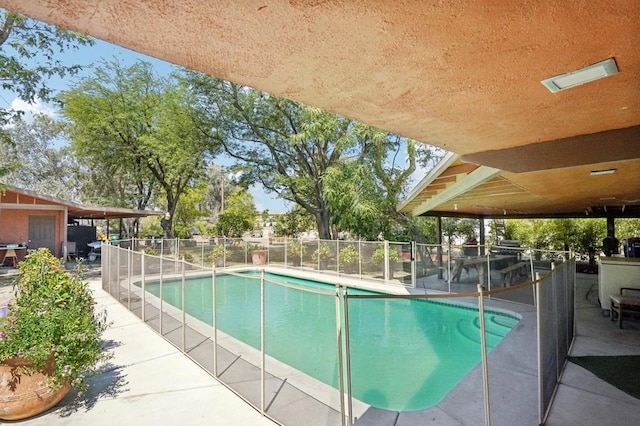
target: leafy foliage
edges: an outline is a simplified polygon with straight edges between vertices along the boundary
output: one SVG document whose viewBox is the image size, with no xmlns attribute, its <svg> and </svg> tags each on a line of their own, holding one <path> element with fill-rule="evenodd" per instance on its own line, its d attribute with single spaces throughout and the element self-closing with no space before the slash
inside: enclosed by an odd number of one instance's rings
<svg viewBox="0 0 640 426">
<path fill-rule="evenodd" d="M 101 351 L 101 336 L 107 325 L 105 312 L 95 312 L 95 301 L 86 285 L 77 277 L 65 272 L 62 263 L 46 249 L 40 249 L 25 258 L 19 265 L 19 276 L 16 282 L 18 294 L 17 299 L 10 305 L 8 315 L 0 324 L 0 362 L 16 357 L 33 363 L 33 370 L 42 371 L 49 360 L 53 355 L 55 364 L 51 377 L 53 384 L 57 386 L 68 383 L 82 391 L 87 388 L 85 381 L 90 373 L 95 373 L 99 361 L 106 359 L 107 355 Z"/>
<path fill-rule="evenodd" d="M 450 244 L 454 244 L 458 242 L 456 239 L 466 239 L 466 237 L 475 233 L 478 225 L 478 221 L 474 219 L 464 218 L 443 218 L 442 223 L 442 229 L 443 235 Z"/>
<path fill-rule="evenodd" d="M 226 254 L 226 250 L 225 246 L 221 244 L 216 244 L 212 249 L 209 255 L 209 260 L 211 261 L 218 266 L 220 266 L 219 260 L 220 261 L 224 258 Z"/>
<path fill-rule="evenodd" d="M 615 223 L 615 233 L 617 237 L 621 240 L 628 237 L 636 237 L 640 236 L 640 219 L 617 219 Z"/>
<path fill-rule="evenodd" d="M 196 220 L 207 214 L 199 208 L 205 197 L 207 188 L 203 182 L 193 186 L 188 186 L 179 201 L 175 211 L 174 224 L 174 233 L 177 238 L 190 238 L 194 229 Z"/>
<path fill-rule="evenodd" d="M 218 221 L 216 227 L 218 234 L 228 237 L 241 237 L 243 233 L 252 229 L 256 219 L 257 213 L 253 199 L 247 190 L 239 189 L 230 194 L 225 211 L 218 217 Z"/>
<path fill-rule="evenodd" d="M 56 56 L 66 51 L 77 49 L 82 45 L 93 45 L 93 40 L 89 37 L 68 31 L 7 11 L 2 11 L 0 17 L 0 84 L 3 89 L 15 92 L 24 102 L 33 103 L 39 100 L 48 101 L 53 99 L 53 90 L 48 86 L 49 79 L 56 76 L 62 78 L 75 75 L 81 68 L 80 64 L 66 65 Z M 2 111 L 2 118 L 7 119 L 8 115 L 6 111 Z"/>
<path fill-rule="evenodd" d="M 311 229 L 314 224 L 314 218 L 307 212 L 298 206 L 283 215 L 276 216 L 274 230 L 277 236 L 298 237 L 302 233 Z"/>
<path fill-rule="evenodd" d="M 287 256 L 291 259 L 300 260 L 306 253 L 307 246 L 303 244 L 301 240 L 289 240 L 287 244 Z"/>
<path fill-rule="evenodd" d="M 77 178 L 78 165 L 67 146 L 58 146 L 64 133 L 64 126 L 45 115 L 37 115 L 28 121 L 16 116 L 4 130 L 13 143 L 0 145 L 0 155 L 4 164 L 10 164 L 15 165 L 9 173 L 3 177 L 3 182 L 20 188 L 27 189 L 46 194 L 74 200 L 79 199 Z"/>
<path fill-rule="evenodd" d="M 325 261 L 330 259 L 334 256 L 327 242 L 322 242 L 317 249 L 314 250 L 312 254 L 312 259 L 314 262 L 321 261 Z"/>
<path fill-rule="evenodd" d="M 83 79 L 71 90 L 61 95 L 64 105 L 62 112 L 73 123 L 70 134 L 74 151 L 101 180 L 94 185 L 95 190 L 114 202 L 125 203 L 126 207 L 145 208 L 154 197 L 165 202 L 169 216 L 161 222 L 167 236 L 171 237 L 173 233 L 173 222 L 180 198 L 203 172 L 208 158 L 216 152 L 210 140 L 199 131 L 189 92 L 173 78 L 161 78 L 154 73 L 149 63 L 142 61 L 125 68 L 117 59 L 97 65 L 94 75 Z M 155 193 L 155 188 L 161 188 L 161 193 Z"/>
<path fill-rule="evenodd" d="M 384 245 L 380 244 L 372 254 L 372 261 L 379 264 L 383 263 L 385 258 L 385 254 Z M 400 262 L 400 254 L 397 249 L 389 248 L 388 253 L 388 259 L 390 264 Z"/>
<path fill-rule="evenodd" d="M 226 152 L 237 161 L 236 169 L 242 172 L 243 179 L 248 183 L 258 182 L 269 191 L 277 193 L 280 197 L 298 205 L 314 218 L 320 239 L 334 239 L 341 230 L 352 230 L 359 235 L 385 233 L 392 228 L 387 217 L 393 212 L 410 174 L 415 170 L 415 152 L 412 142 L 343 117 L 197 73 L 185 73 L 184 78 L 195 92 L 204 125 L 202 131 L 221 142 Z M 406 164 L 404 156 L 398 154 L 406 145 L 408 164 L 404 169 L 399 164 Z M 381 224 L 383 229 L 370 230 L 368 225 Z M 369 168 L 369 173 L 358 166 L 363 164 Z M 390 215 L 394 218 L 404 221 L 404 217 Z M 372 178 L 370 170 L 375 172 Z"/>
<path fill-rule="evenodd" d="M 346 265 L 349 264 L 353 264 L 357 261 L 359 257 L 358 253 L 356 249 L 353 245 L 349 245 L 339 250 L 339 258 L 340 262 Z"/>
<path fill-rule="evenodd" d="M 573 250 L 584 255 L 588 254 L 591 248 L 598 248 L 602 246 L 602 240 L 607 236 L 606 219 L 588 219 L 538 219 L 508 220 L 506 224 L 506 239 L 518 239 L 522 245 L 541 250 Z M 640 219 L 616 219 L 616 234 L 620 240 L 626 236 L 640 235 Z"/>
</svg>

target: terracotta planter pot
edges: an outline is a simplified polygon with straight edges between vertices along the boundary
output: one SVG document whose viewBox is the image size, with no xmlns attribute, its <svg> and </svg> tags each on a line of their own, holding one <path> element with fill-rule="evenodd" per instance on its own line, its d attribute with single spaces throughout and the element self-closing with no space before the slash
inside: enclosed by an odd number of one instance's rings
<svg viewBox="0 0 640 426">
<path fill-rule="evenodd" d="M 66 384 L 57 389 L 53 390 L 45 383 L 48 377 L 46 371 L 52 371 L 52 364 L 47 366 L 44 372 L 39 372 L 29 375 L 22 372 L 20 367 L 29 367 L 30 363 L 21 359 L 9 359 L 0 364 L 0 420 L 18 420 L 28 418 L 39 414 L 55 406 L 70 390 L 70 385 Z"/>
<path fill-rule="evenodd" d="M 255 250 L 251 252 L 252 259 L 252 263 L 255 265 L 262 265 L 266 264 L 267 260 L 267 251 L 265 250 Z"/>
</svg>

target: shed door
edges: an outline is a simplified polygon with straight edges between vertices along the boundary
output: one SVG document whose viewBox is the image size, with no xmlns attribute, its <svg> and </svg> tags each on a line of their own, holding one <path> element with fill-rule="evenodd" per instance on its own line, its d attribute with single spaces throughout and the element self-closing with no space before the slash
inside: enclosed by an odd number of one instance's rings
<svg viewBox="0 0 640 426">
<path fill-rule="evenodd" d="M 55 227 L 56 221 L 55 216 L 48 216 L 34 215 L 29 217 L 29 236 L 28 249 L 47 248 L 56 256 L 55 241 Z"/>
</svg>

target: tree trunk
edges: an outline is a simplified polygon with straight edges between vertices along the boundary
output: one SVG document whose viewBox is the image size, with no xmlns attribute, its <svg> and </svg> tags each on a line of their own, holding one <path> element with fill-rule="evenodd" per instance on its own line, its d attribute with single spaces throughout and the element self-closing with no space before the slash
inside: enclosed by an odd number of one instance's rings
<svg viewBox="0 0 640 426">
<path fill-rule="evenodd" d="M 171 190 L 171 188 L 164 184 L 165 193 L 167 200 L 167 214 L 161 221 L 161 225 L 163 229 L 165 238 L 170 239 L 174 238 L 172 223 L 173 225 L 174 216 L 177 206 L 177 198 Z"/>
<path fill-rule="evenodd" d="M 326 210 L 322 211 L 316 213 L 315 215 L 318 231 L 318 238 L 324 240 L 329 240 L 333 239 L 332 237 L 330 225 L 329 214 Z"/>
<path fill-rule="evenodd" d="M 172 230 L 172 216 L 168 219 L 165 217 L 161 219 L 160 223 L 162 228 L 163 228 L 164 234 L 164 238 L 167 239 L 172 239 L 174 238 Z"/>
</svg>

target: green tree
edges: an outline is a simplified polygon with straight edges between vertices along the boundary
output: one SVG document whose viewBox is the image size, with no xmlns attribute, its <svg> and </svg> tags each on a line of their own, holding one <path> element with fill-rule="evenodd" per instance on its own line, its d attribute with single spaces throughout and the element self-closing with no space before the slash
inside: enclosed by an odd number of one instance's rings
<svg viewBox="0 0 640 426">
<path fill-rule="evenodd" d="M 506 234 L 508 239 L 518 240 L 521 246 L 530 247 L 537 250 L 547 250 L 551 247 L 552 229 L 549 220 L 545 219 L 527 219 L 515 220 L 509 219 L 506 223 Z"/>
<path fill-rule="evenodd" d="M 188 187 L 180 198 L 178 205 L 175 211 L 174 224 L 174 233 L 177 238 L 190 238 L 196 226 L 195 225 L 196 221 L 208 213 L 199 209 L 206 195 L 207 187 L 203 182 L 197 185 Z"/>
<path fill-rule="evenodd" d="M 244 189 L 237 189 L 228 196 L 225 211 L 219 216 L 216 228 L 219 235 L 230 237 L 241 237 L 243 233 L 252 229 L 254 225 L 257 215 L 254 202 L 250 193 Z"/>
<path fill-rule="evenodd" d="M 203 171 L 208 160 L 215 152 L 215 147 L 199 129 L 201 125 L 194 120 L 198 119 L 191 106 L 193 102 L 187 90 L 173 78 L 161 78 L 152 71 L 151 64 L 141 61 L 127 68 L 115 60 L 101 63 L 93 76 L 82 79 L 73 89 L 62 94 L 64 104 L 63 113 L 73 124 L 70 134 L 73 147 L 79 158 L 94 171 L 100 170 L 102 175 L 112 176 L 124 190 L 133 207 L 145 209 L 154 196 L 165 201 L 168 214 L 161 223 L 167 237 L 173 237 L 173 222 L 180 197 Z M 120 196 L 108 187 L 102 187 L 110 192 L 110 198 L 116 200 Z M 158 186 L 161 190 L 160 194 L 153 193 Z"/>
<path fill-rule="evenodd" d="M 602 244 L 602 240 L 606 235 L 606 219 L 577 219 L 576 222 L 577 229 L 576 246 L 572 248 L 577 252 L 581 254 L 589 257 L 590 262 L 594 262 L 594 256 L 596 252 L 596 248 Z"/>
<path fill-rule="evenodd" d="M 30 120 L 26 120 L 19 116 L 15 117 L 5 129 L 6 133 L 14 143 L 10 144 L 0 144 L 0 163 L 10 172 L 3 177 L 3 182 L 17 187 L 71 200 L 77 200 L 79 196 L 77 190 L 77 178 L 78 169 L 77 164 L 67 145 L 61 143 L 64 133 L 64 128 L 62 124 L 45 115 L 36 115 Z"/>
<path fill-rule="evenodd" d="M 58 58 L 60 53 L 78 48 L 82 45 L 90 45 L 94 43 L 91 38 L 64 30 L 23 16 L 0 9 L 0 85 L 3 89 L 15 92 L 24 101 L 31 104 L 39 100 L 46 102 L 52 100 L 53 90 L 49 85 L 49 79 L 53 77 L 63 77 L 75 74 L 82 68 L 77 64 L 65 65 Z M 7 125 L 12 118 L 21 116 L 22 112 L 0 108 L 0 143 L 12 146 L 19 142 L 12 138 L 16 135 L 6 131 L 11 127 Z M 4 160 L 0 165 L 0 178 L 16 169 L 19 163 Z"/>
<path fill-rule="evenodd" d="M 281 198 L 294 202 L 314 217 L 319 236 L 323 239 L 335 238 L 343 228 L 362 235 L 392 234 L 393 224 L 406 225 L 411 222 L 394 210 L 408 182 L 408 178 L 415 168 L 416 153 L 413 142 L 349 119 L 197 73 L 186 73 L 185 79 L 197 94 L 200 108 L 208 124 L 202 131 L 220 140 L 228 154 L 239 162 L 237 168 L 244 172 L 243 177 L 247 183 L 258 182 L 269 191 L 277 193 Z M 371 228 L 372 223 L 379 225 L 377 231 Z M 408 155 L 399 155 L 405 149 Z"/>
<path fill-rule="evenodd" d="M 269 191 L 277 193 L 280 197 L 298 204 L 315 218 L 319 235 L 322 239 L 330 239 L 334 237 L 331 227 L 331 210 L 325 198 L 324 187 L 324 178 L 328 168 L 341 166 L 345 158 L 362 156 L 366 151 L 366 132 L 360 131 L 364 126 L 349 119 L 289 101 L 248 88 L 197 73 L 189 73 L 184 77 L 198 97 L 198 105 L 207 123 L 201 130 L 209 136 L 218 139 L 223 145 L 226 152 L 237 161 L 246 184 L 258 182 Z"/>
<path fill-rule="evenodd" d="M 376 240 L 380 234 L 385 235 L 389 233 L 391 220 L 383 206 L 384 194 L 366 164 L 361 161 L 345 161 L 342 166 L 329 168 L 324 177 L 324 183 L 325 197 L 332 210 L 333 216 L 333 226 L 339 231 L 345 231 L 355 236 L 370 240 Z"/>
<path fill-rule="evenodd" d="M 314 218 L 305 210 L 299 206 L 295 206 L 292 210 L 282 215 L 277 216 L 275 220 L 274 232 L 276 236 L 299 237 L 304 232 L 312 230 L 314 226 Z"/>
<path fill-rule="evenodd" d="M 202 212 L 210 216 L 211 220 L 216 220 L 218 216 L 223 210 L 223 203 L 225 194 L 230 194 L 236 187 L 235 182 L 227 176 L 229 172 L 227 168 L 216 164 L 208 164 L 206 170 L 205 174 L 200 180 L 206 184 L 206 193 L 199 207 Z"/>
<path fill-rule="evenodd" d="M 69 50 L 78 49 L 81 45 L 93 45 L 93 40 L 89 37 L 61 29 L 5 10 L 0 10 L 0 83 L 3 89 L 13 91 L 23 100 L 29 103 L 34 103 L 39 99 L 43 101 L 51 101 L 53 96 L 53 90 L 48 84 L 50 79 L 57 76 L 61 78 L 77 74 L 82 66 L 76 64 L 68 65 L 60 61 L 59 54 Z M 11 116 L 11 112 L 0 109 L 0 119 L 4 125 L 7 119 Z"/>
<path fill-rule="evenodd" d="M 640 237 L 640 219 L 616 219 L 615 224 L 615 234 L 618 239 L 622 242 L 623 239 L 631 237 Z M 599 246 L 602 241 L 600 241 Z M 606 237 L 606 231 L 605 234 Z"/>
<path fill-rule="evenodd" d="M 442 232 L 446 240 L 450 244 L 455 244 L 458 240 L 462 240 L 462 243 L 471 235 L 477 234 L 478 228 L 478 222 L 476 219 L 447 217 L 442 219 Z"/>
</svg>

